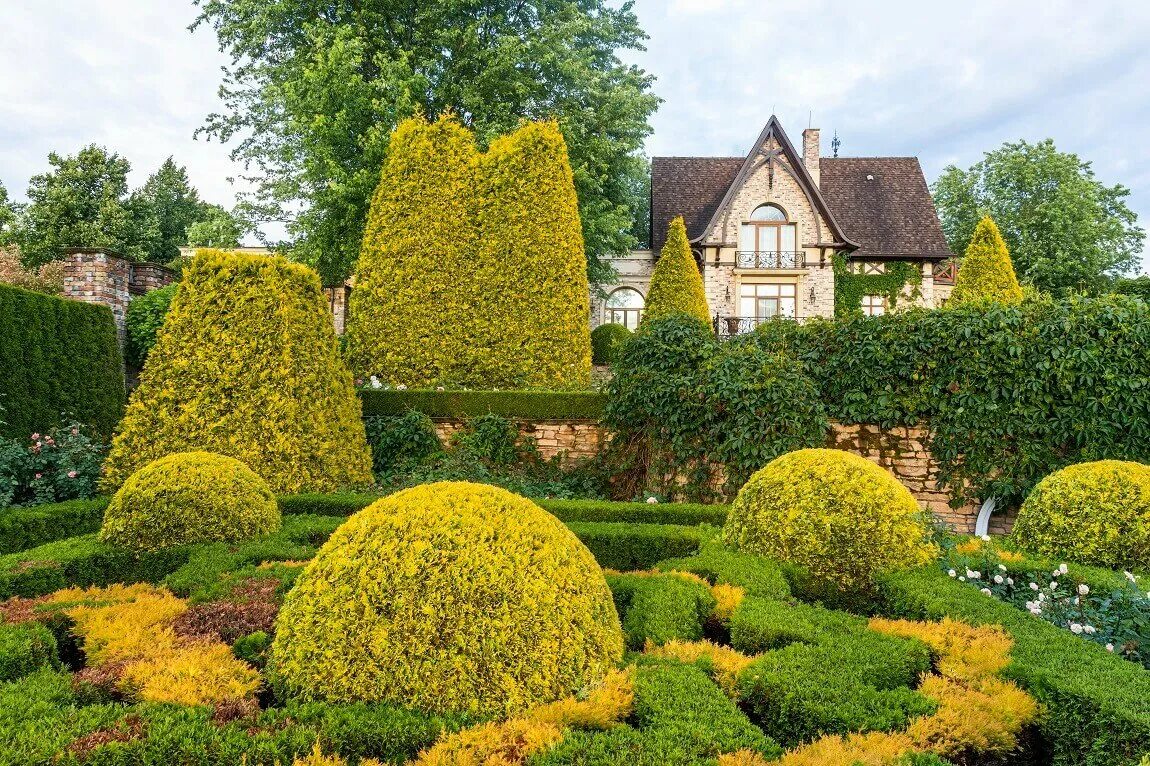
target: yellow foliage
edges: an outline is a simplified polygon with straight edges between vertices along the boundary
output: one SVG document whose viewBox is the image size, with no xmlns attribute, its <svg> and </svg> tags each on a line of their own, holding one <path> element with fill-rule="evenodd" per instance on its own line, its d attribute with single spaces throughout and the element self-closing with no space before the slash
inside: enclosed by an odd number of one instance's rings
<svg viewBox="0 0 1150 766">
<path fill-rule="evenodd" d="M 1037 704 L 1033 698 L 1010 682 L 991 677 L 966 684 L 935 675 L 925 678 L 918 691 L 939 702 L 938 710 L 932 715 L 920 718 L 912 723 L 906 733 L 916 749 L 932 752 L 944 757 L 973 752 L 990 755 L 1007 753 L 1017 748 L 1017 736 L 1023 725 L 1033 720 L 1037 713 Z"/>
<path fill-rule="evenodd" d="M 361 410 L 351 374 L 340 358 L 331 315 L 315 271 L 279 257 L 201 250 L 188 265 L 105 462 L 102 488 L 114 492 L 138 469 L 165 455 L 192 450 L 203 450 L 233 457 L 252 467 L 276 493 L 323 492 L 371 483 L 372 475 Z"/>
<path fill-rule="evenodd" d="M 650 641 L 645 648 L 645 653 L 653 656 L 670 658 L 689 663 L 696 663 L 702 660 L 710 667 L 710 673 L 717 685 L 732 699 L 738 699 L 739 695 L 738 680 L 741 673 L 755 660 L 733 649 L 704 640 L 691 642 L 672 640 L 656 648 Z"/>
<path fill-rule="evenodd" d="M 737 549 L 798 564 L 822 582 L 847 591 L 870 589 L 875 572 L 919 566 L 938 556 L 915 500 L 908 490 L 885 469 L 858 455 L 834 449 L 803 449 L 783 455 L 755 473 L 739 492 L 732 506 L 723 533 L 724 542 Z"/>
<path fill-rule="evenodd" d="M 973 626 L 946 618 L 940 622 L 918 622 L 903 620 L 890 620 L 878 617 L 870 619 L 869 628 L 875 631 L 897 636 L 917 639 L 927 644 L 938 657 L 938 671 L 946 678 L 971 681 L 996 674 L 1007 666 L 1013 641 L 1003 629 L 997 626 Z"/>
<path fill-rule="evenodd" d="M 712 319 L 705 293 L 702 277 L 690 247 L 683 218 L 678 215 L 669 225 L 666 240 L 652 274 L 645 308 L 644 321 L 662 319 L 679 314 L 686 314 L 701 320 L 709 325 Z"/>
<path fill-rule="evenodd" d="M 977 225 L 970 243 L 960 263 L 953 290 L 948 303 L 954 305 L 971 302 L 990 301 L 1011 304 L 1022 303 L 1023 292 L 1017 280 L 1007 247 L 997 226 L 990 217 L 986 215 Z"/>
<path fill-rule="evenodd" d="M 712 614 L 713 618 L 721 623 L 727 622 L 744 599 L 745 591 L 743 587 L 721 583 L 711 586 L 712 593 L 716 600 L 716 606 Z"/>
<path fill-rule="evenodd" d="M 863 734 L 850 734 L 844 737 L 836 735 L 829 736 L 787 753 L 777 762 L 779 766 L 887 766 L 914 749 L 908 739 L 904 735 L 879 732 Z"/>
<path fill-rule="evenodd" d="M 240 541 L 272 532 L 280 526 L 281 514 L 274 496 L 267 484 L 247 466 L 236 459 L 204 452 L 189 452 L 168 455 L 150 463 L 132 474 L 112 498 L 105 513 L 100 535 L 102 541 L 142 551 L 213 541 Z"/>
<path fill-rule="evenodd" d="M 134 697 L 146 701 L 191 705 L 208 704 L 247 697 L 261 684 L 258 672 L 233 656 L 229 646 L 219 642 L 187 639 L 173 634 L 171 624 L 188 606 L 166 590 L 146 585 L 115 585 L 107 588 L 69 589 L 56 592 L 47 601 L 58 606 L 75 621 L 77 634 L 83 638 L 83 646 L 89 665 L 122 664 L 121 688 Z"/>
<path fill-rule="evenodd" d="M 767 761 L 761 754 L 751 750 L 741 750 L 731 753 L 718 755 L 718 766 L 771 766 L 772 762 Z"/>
<path fill-rule="evenodd" d="M 306 756 L 296 756 L 293 760 L 292 766 L 346 766 L 346 760 L 336 754 L 328 756 L 324 755 L 317 740 L 314 746 L 313 751 Z M 362 765 L 367 762 L 361 762 Z"/>
<path fill-rule="evenodd" d="M 530 501 L 499 488 L 477 484 L 445 482 L 414 487 L 382 499 L 353 516 L 336 530 L 296 581 L 279 614 L 271 656 L 271 671 L 298 697 L 338 702 L 389 701 L 433 711 L 466 711 L 510 715 L 562 698 L 601 681 L 623 656 L 623 636 L 611 593 L 594 557 L 566 526 Z"/>
<path fill-rule="evenodd" d="M 532 721 L 551 724 L 561 728 L 573 727 L 580 729 L 606 729 L 617 725 L 632 709 L 634 698 L 633 682 L 634 678 L 633 666 L 622 670 L 616 669 L 610 671 L 599 686 L 591 690 L 584 699 L 573 697 L 542 705 L 532 710 L 527 716 Z"/>
<path fill-rule="evenodd" d="M 1051 558 L 1065 558 L 1085 564 L 1115 568 L 1150 567 L 1150 466 L 1130 461 L 1103 460 L 1069 466 L 1051 474 L 1040 481 L 1023 503 L 1012 531 L 1012 538 L 1019 547 Z"/>
<path fill-rule="evenodd" d="M 523 719 L 513 719 L 500 723 L 490 723 L 467 729 L 444 737 L 431 748 L 421 753 L 413 766 L 507 766 L 524 763 L 529 756 L 544 751 L 561 741 L 563 736 L 562 729 L 552 724 Z"/>
</svg>

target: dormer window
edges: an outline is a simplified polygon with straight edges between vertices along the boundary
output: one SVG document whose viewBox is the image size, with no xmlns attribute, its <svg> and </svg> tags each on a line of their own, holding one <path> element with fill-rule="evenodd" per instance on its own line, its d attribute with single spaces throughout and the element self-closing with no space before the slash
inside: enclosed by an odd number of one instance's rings
<svg viewBox="0 0 1150 766">
<path fill-rule="evenodd" d="M 740 266 L 759 268 L 801 268 L 801 256 L 797 252 L 797 226 L 789 220 L 787 213 L 780 206 L 765 203 L 754 210 L 747 221 L 740 226 L 738 262 Z"/>
</svg>

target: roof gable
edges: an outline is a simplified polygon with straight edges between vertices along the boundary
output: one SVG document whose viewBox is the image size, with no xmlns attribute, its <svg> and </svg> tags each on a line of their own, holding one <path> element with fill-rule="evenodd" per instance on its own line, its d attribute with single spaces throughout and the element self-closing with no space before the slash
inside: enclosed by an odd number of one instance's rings
<svg viewBox="0 0 1150 766">
<path fill-rule="evenodd" d="M 744 163 L 744 157 L 653 157 L 651 165 L 651 244 L 654 251 L 660 251 L 665 241 L 668 226 L 673 218 L 680 215 L 684 217 L 689 239 L 697 238 L 707 224 Z"/>
</svg>

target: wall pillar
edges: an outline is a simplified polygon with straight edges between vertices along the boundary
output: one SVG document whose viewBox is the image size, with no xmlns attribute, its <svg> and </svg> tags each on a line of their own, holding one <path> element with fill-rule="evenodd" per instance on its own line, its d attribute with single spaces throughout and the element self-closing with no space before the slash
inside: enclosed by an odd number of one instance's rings
<svg viewBox="0 0 1150 766">
<path fill-rule="evenodd" d="M 128 305 L 133 297 L 167 285 L 175 281 L 175 274 L 170 268 L 157 264 L 130 262 L 115 252 L 104 248 L 67 248 L 65 252 L 63 290 L 64 296 L 71 299 L 108 306 L 112 312 L 120 344 L 122 349 L 126 338 L 126 318 Z"/>
</svg>

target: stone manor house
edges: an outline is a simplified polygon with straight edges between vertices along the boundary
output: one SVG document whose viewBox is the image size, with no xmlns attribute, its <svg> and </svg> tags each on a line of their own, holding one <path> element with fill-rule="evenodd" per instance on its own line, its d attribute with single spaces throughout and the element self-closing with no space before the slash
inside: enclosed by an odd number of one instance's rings
<svg viewBox="0 0 1150 766">
<path fill-rule="evenodd" d="M 937 306 L 953 287 L 954 264 L 920 165 L 915 157 L 821 157 L 819 129 L 803 130 L 800 154 L 773 115 L 745 157 L 654 157 L 651 166 L 651 250 L 639 250 L 612 261 L 620 277 L 617 284 L 601 286 L 602 295 L 591 296 L 592 326 L 613 322 L 635 329 L 640 319 L 654 266 L 673 217 L 683 215 L 691 245 L 703 277 L 708 301 L 720 336 L 747 332 L 768 318 L 831 317 L 834 313 L 834 275 L 831 256 L 842 251 L 852 273 L 881 274 L 894 262 L 909 262 L 922 271 L 921 285 L 906 288 L 899 305 Z M 885 295 L 863 295 L 862 312 L 873 315 L 889 310 Z"/>
</svg>

